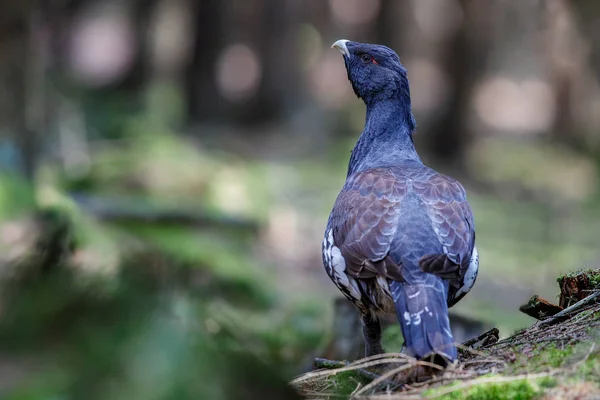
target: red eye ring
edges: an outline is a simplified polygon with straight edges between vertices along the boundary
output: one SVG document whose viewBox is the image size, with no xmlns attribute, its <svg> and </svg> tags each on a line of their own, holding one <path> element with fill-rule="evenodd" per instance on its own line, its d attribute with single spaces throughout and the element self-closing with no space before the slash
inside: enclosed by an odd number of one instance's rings
<svg viewBox="0 0 600 400">
<path fill-rule="evenodd" d="M 370 63 L 378 65 L 378 62 L 370 55 L 366 53 L 364 53 L 361 55 L 361 59 L 366 63 Z"/>
</svg>

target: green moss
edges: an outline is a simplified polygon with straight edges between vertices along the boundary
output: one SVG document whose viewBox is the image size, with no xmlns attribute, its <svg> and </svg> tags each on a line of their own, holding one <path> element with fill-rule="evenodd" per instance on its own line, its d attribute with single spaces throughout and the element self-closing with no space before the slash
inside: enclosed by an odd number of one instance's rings
<svg viewBox="0 0 600 400">
<path fill-rule="evenodd" d="M 578 346 L 576 354 L 572 357 L 573 365 L 577 367 L 572 371 L 567 380 L 569 383 L 582 382 L 590 382 L 600 386 L 600 352 L 597 350 L 588 355 L 591 346 L 590 342 L 586 342 Z M 598 345 L 598 342 L 596 342 L 596 349 Z"/>
<path fill-rule="evenodd" d="M 566 278 L 574 278 L 580 275 L 587 275 L 590 282 L 594 287 L 600 287 L 600 269 L 586 268 L 588 269 L 582 269 L 574 271 L 561 275 L 557 278 L 557 282 L 560 283 Z"/>
<path fill-rule="evenodd" d="M 446 400 L 528 400 L 536 398 L 543 390 L 541 385 L 532 383 L 525 380 L 521 380 L 513 382 L 484 384 L 478 385 L 449 393 L 440 397 L 436 397 L 440 390 L 446 390 L 446 387 L 442 389 L 435 389 L 427 392 L 424 397 L 434 397 Z"/>
<path fill-rule="evenodd" d="M 563 366 L 568 359 L 574 352 L 574 347 L 566 347 L 563 349 L 558 348 L 553 344 L 548 346 L 528 361 L 528 371 L 538 371 L 539 369 L 550 368 L 557 368 Z"/>
<path fill-rule="evenodd" d="M 327 379 L 327 384 L 328 384 L 331 392 L 335 394 L 335 398 L 349 398 L 349 397 L 359 385 L 363 385 L 368 383 L 365 379 L 361 377 L 352 371 L 346 371 L 348 372 L 343 372 L 333 375 Z"/>
<path fill-rule="evenodd" d="M 595 274 L 590 275 L 590 281 L 593 285 L 595 287 L 600 287 L 600 270 L 596 269 L 595 272 Z"/>
<path fill-rule="evenodd" d="M 565 374 L 561 375 L 534 380 L 517 380 L 512 382 L 492 383 L 482 383 L 463 388 L 458 388 L 464 383 L 458 382 L 438 388 L 427 391 L 424 397 L 438 398 L 447 400 L 464 399 L 470 400 L 513 399 L 520 399 L 524 400 L 537 398 L 546 390 L 561 385 L 571 385 L 580 382 L 590 382 L 600 385 L 600 361 L 599 354 L 593 353 L 583 362 L 581 362 L 589 349 L 589 342 L 584 345 L 559 348 L 552 344 L 538 350 L 533 350 L 536 354 L 531 357 L 522 355 L 513 366 L 500 375 L 491 375 L 479 377 L 482 380 L 496 377 L 502 379 L 502 376 L 534 373 L 559 368 L 565 368 Z M 453 386 L 457 387 L 455 391 L 443 395 Z M 514 352 L 519 353 L 522 349 L 516 348 Z"/>
<path fill-rule="evenodd" d="M 384 349 L 389 352 L 399 352 L 402 346 L 403 342 L 403 337 L 401 332 L 400 327 L 395 325 L 396 326 L 390 326 L 383 330 L 382 335 L 382 342 Z"/>
<path fill-rule="evenodd" d="M 540 360 L 540 364 L 546 366 L 550 367 L 555 368 L 562 366 L 568 358 L 573 352 L 572 348 L 560 349 L 555 348 L 543 353 L 539 356 Z"/>
<path fill-rule="evenodd" d="M 578 375 L 582 380 L 595 383 L 600 385 L 600 358 L 597 354 L 595 357 L 591 357 L 587 360 L 581 366 L 578 370 Z"/>
<path fill-rule="evenodd" d="M 14 174 L 10 174 L 2 172 L 0 175 L 0 221 L 12 219 L 31 211 L 35 208 L 35 197 L 32 187 L 25 180 Z"/>
<path fill-rule="evenodd" d="M 543 347 L 525 349 L 526 346 L 519 346 L 511 349 L 517 357 L 516 361 L 511 364 L 507 367 L 506 373 L 510 375 L 516 375 L 528 373 L 534 373 L 545 372 L 553 368 L 558 368 L 568 364 L 572 358 L 574 351 L 573 347 L 558 348 L 553 344 Z"/>
</svg>

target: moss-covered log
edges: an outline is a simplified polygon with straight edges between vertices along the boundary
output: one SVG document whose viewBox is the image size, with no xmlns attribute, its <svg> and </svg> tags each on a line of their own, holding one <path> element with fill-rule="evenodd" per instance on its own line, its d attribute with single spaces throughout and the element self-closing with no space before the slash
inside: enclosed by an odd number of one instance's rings
<svg viewBox="0 0 600 400">
<path fill-rule="evenodd" d="M 560 287 L 560 296 L 559 305 L 564 308 L 565 308 L 587 297 L 594 291 L 600 289 L 600 269 L 584 269 L 567 274 L 562 276 L 557 279 Z"/>
</svg>

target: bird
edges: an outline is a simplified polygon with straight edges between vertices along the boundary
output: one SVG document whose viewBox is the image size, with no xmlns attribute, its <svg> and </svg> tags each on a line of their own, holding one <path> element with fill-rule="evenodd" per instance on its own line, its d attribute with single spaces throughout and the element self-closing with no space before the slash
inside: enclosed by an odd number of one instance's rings
<svg viewBox="0 0 600 400">
<path fill-rule="evenodd" d="M 457 353 L 447 311 L 470 291 L 476 280 L 479 267 L 479 256 L 475 243 L 475 225 L 472 211 L 461 183 L 424 165 L 416 150 L 413 139 L 416 123 L 411 107 L 410 88 L 406 70 L 395 51 L 384 45 L 354 42 L 342 38 L 331 45 L 342 53 L 348 78 L 355 94 L 366 106 L 365 126 L 351 152 L 345 182 L 335 201 L 326 226 L 322 246 L 322 256 L 325 270 L 335 285 L 360 313 L 366 357 L 382 353 L 380 317 L 396 314 L 404 339 L 403 352 L 418 359 L 428 359 L 444 366 L 457 361 Z"/>
</svg>

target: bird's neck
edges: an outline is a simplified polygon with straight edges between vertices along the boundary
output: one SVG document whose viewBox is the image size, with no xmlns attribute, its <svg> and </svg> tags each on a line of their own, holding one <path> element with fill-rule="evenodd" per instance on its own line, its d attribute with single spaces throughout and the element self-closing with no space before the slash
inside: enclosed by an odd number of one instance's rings
<svg viewBox="0 0 600 400">
<path fill-rule="evenodd" d="M 384 100 L 367 103 L 366 120 L 365 127 L 352 152 L 348 169 L 348 176 L 356 172 L 371 168 L 387 166 L 393 166 L 408 163 L 422 163 L 413 143 L 412 134 L 415 128 L 415 122 L 411 111 L 410 100 L 405 101 L 401 99 L 391 98 Z"/>
</svg>

